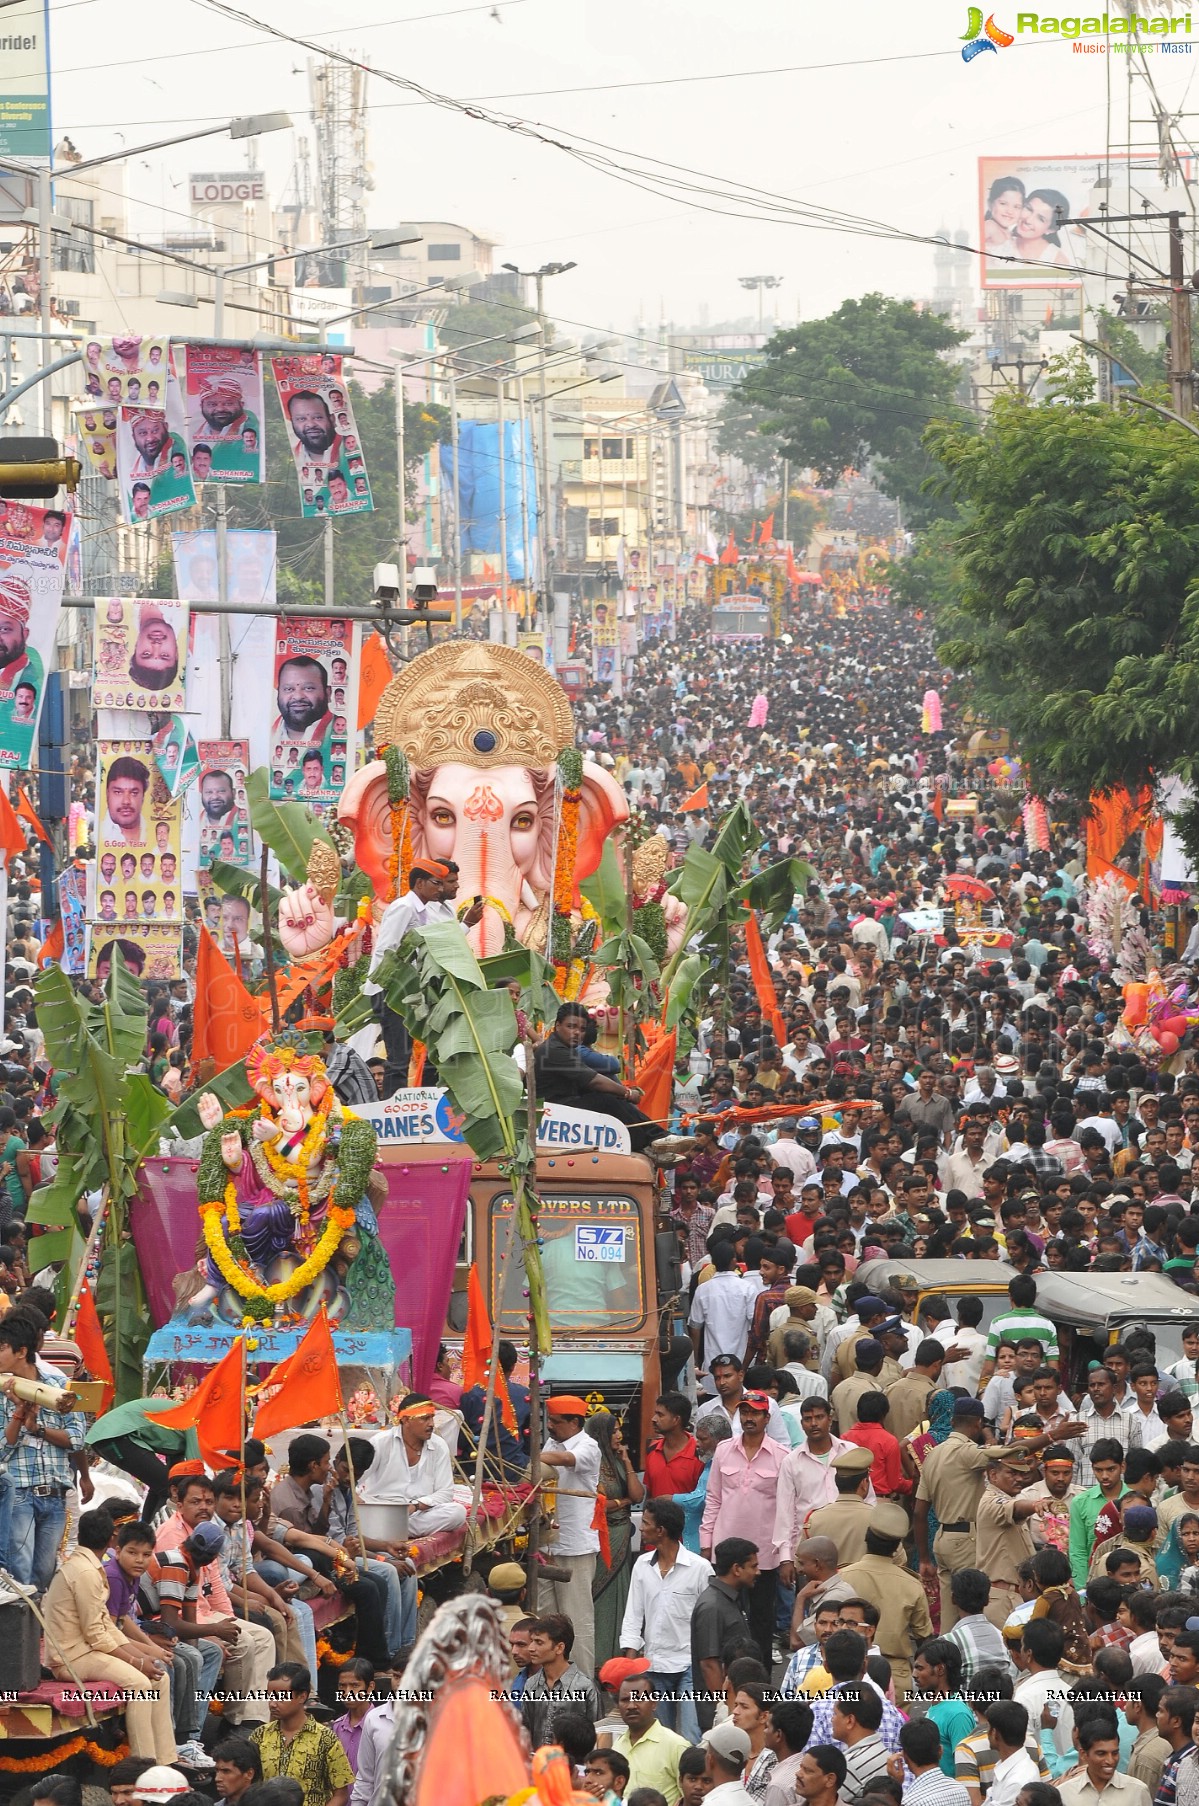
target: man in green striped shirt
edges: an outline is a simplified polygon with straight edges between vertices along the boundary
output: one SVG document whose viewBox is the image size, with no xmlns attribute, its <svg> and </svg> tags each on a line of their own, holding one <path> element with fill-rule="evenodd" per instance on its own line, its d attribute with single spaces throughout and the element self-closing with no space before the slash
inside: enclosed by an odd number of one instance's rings
<svg viewBox="0 0 1199 1806">
<path fill-rule="evenodd" d="M 1058 1356 L 1058 1337 L 1056 1325 L 1036 1308 L 1037 1287 L 1035 1278 L 1017 1274 L 1008 1284 L 1010 1308 L 996 1317 L 988 1331 L 987 1348 L 978 1390 L 981 1394 L 994 1369 L 996 1353 L 1001 1342 L 1015 1343 L 1022 1338 L 1035 1337 L 1042 1343 L 1045 1364 L 1056 1364 Z"/>
</svg>

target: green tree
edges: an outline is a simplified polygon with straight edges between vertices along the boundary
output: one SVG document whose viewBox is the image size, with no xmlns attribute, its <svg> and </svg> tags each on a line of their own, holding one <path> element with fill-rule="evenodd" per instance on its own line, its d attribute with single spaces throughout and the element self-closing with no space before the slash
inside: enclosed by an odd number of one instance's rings
<svg viewBox="0 0 1199 1806">
<path fill-rule="evenodd" d="M 780 473 L 782 455 L 778 438 L 761 427 L 768 415 L 764 409 L 747 406 L 735 391 L 727 397 L 718 415 L 717 448 L 720 453 L 737 458 L 747 468 L 759 475 L 775 477 Z"/>
<path fill-rule="evenodd" d="M 780 332 L 768 343 L 765 362 L 749 372 L 734 394 L 740 401 L 762 411 L 755 431 L 775 437 L 782 453 L 798 465 L 814 467 L 819 482 L 830 487 L 846 467 L 869 467 L 880 488 L 903 503 L 909 524 L 944 511 L 924 485 L 938 474 L 934 454 L 922 436 L 934 419 L 966 419 L 954 400 L 958 372 L 947 356 L 964 338 L 936 314 L 918 311 L 912 304 L 874 293 L 845 303 L 828 317 Z"/>
<path fill-rule="evenodd" d="M 495 342 L 479 346 L 478 359 L 483 364 L 507 362 L 519 351 L 537 345 L 537 339 L 531 334 L 519 339 L 510 336 L 538 320 L 534 310 L 515 302 L 487 302 L 470 300 L 447 309 L 439 335 L 442 343 L 450 349 L 456 349 L 494 338 Z M 547 343 L 552 343 L 553 335 L 552 326 L 547 326 Z"/>
<path fill-rule="evenodd" d="M 963 675 L 978 712 L 1011 728 L 1036 790 L 1059 788 L 1078 798 L 1173 771 L 1192 778 L 1199 765 L 1192 726 L 1199 701 L 1199 520 L 1193 503 L 1199 481 L 1199 442 L 1177 423 L 1138 409 L 1112 409 L 1090 400 L 1091 381 L 1081 354 L 1051 375 L 1050 392 L 1040 404 L 1001 396 L 980 434 L 953 423 L 929 428 L 929 450 L 944 466 L 963 515 L 949 547 L 956 595 L 934 594 L 942 658 Z"/>
</svg>

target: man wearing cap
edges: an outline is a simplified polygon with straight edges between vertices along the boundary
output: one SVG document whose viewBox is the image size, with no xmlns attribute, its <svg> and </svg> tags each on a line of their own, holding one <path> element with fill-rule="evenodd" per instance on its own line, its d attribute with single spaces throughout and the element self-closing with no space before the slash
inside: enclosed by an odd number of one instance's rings
<svg viewBox="0 0 1199 1806">
<path fill-rule="evenodd" d="M 976 1567 L 974 1524 L 989 1462 L 989 1453 L 983 1446 L 984 1409 L 980 1399 L 959 1399 L 954 1407 L 951 1432 L 946 1441 L 930 1450 L 922 1466 L 914 1512 L 913 1529 L 920 1560 L 921 1580 L 940 1581 L 942 1632 L 951 1628 L 958 1615 L 950 1594 L 949 1576 L 960 1569 Z M 939 1523 L 933 1549 L 929 1550 L 927 1530 L 930 1505 Z"/>
<path fill-rule="evenodd" d="M 756 1545 L 759 1553 L 759 1575 L 748 1597 L 749 1630 L 760 1645 L 764 1666 L 771 1668 L 777 1573 L 783 1554 L 790 1558 L 790 1550 L 780 1550 L 774 1535 L 780 1471 L 789 1451 L 766 1435 L 770 1398 L 765 1392 L 751 1391 L 744 1394 L 739 1409 L 741 1435 L 718 1445 L 712 1464 L 700 1532 L 701 1555 L 710 1560 L 713 1546 L 730 1538 L 742 1538 Z"/>
<path fill-rule="evenodd" d="M 896 1699 L 901 1705 L 910 1688 L 912 1647 L 933 1634 L 928 1602 L 922 1583 L 908 1571 L 903 1560 L 903 1543 L 908 1531 L 907 1515 L 900 1506 L 884 1501 L 874 1505 L 864 1539 L 863 1554 L 842 1568 L 840 1579 L 853 1590 L 853 1595 L 871 1601 L 881 1613 L 876 1635 L 878 1647 L 891 1666 Z"/>
<path fill-rule="evenodd" d="M 705 1750 L 705 1777 L 710 1783 L 704 1806 L 754 1806 L 754 1798 L 741 1783 L 741 1777 L 751 1751 L 750 1737 L 729 1720 L 704 1733 L 700 1746 Z"/>
<path fill-rule="evenodd" d="M 991 1578 L 991 1596 L 984 1613 L 1000 1630 L 1020 1599 L 1018 1569 L 1036 1553 L 1030 1522 L 1044 1511 L 1041 1501 L 1022 1492 L 1036 1475 L 1036 1462 L 1026 1443 L 1009 1448 L 989 1449 L 989 1473 L 976 1509 L 975 1532 L 977 1559 L 973 1565 Z"/>
<path fill-rule="evenodd" d="M 872 1391 L 882 1393 L 884 1389 L 882 1375 L 887 1358 L 883 1342 L 867 1336 L 856 1344 L 858 1370 L 834 1387 L 831 1398 L 832 1410 L 840 1432 L 844 1434 L 856 1426 L 858 1419 L 858 1402 L 865 1393 Z M 891 1378 L 898 1379 L 901 1373 L 897 1368 Z"/>
<path fill-rule="evenodd" d="M 125 1714 L 131 1752 L 167 1765 L 176 1759 L 167 1661 L 122 1636 L 108 1611 L 108 1581 L 101 1562 L 113 1534 L 113 1521 L 107 1510 L 85 1511 L 78 1522 L 78 1545 L 60 1560 L 43 1603 L 48 1659 L 57 1678 L 65 1682 L 95 1682 L 127 1692 Z"/>
<path fill-rule="evenodd" d="M 858 1342 L 869 1337 L 877 1338 L 879 1326 L 894 1314 L 883 1300 L 868 1292 L 856 1300 L 857 1325 L 839 1337 L 833 1336 L 826 1345 L 823 1369 L 831 1387 L 848 1378 L 857 1370 L 856 1349 Z"/>
<path fill-rule="evenodd" d="M 547 1402 L 549 1433 L 541 1456 L 542 1466 L 557 1470 L 557 1501 L 552 1515 L 559 1529 L 542 1545 L 551 1564 L 569 1571 L 567 1580 L 541 1580 L 552 1599 L 551 1611 L 569 1619 L 574 1629 L 572 1660 L 586 1675 L 594 1675 L 595 1631 L 592 1586 L 600 1542 L 596 1527 L 597 1498 L 602 1455 L 599 1442 L 585 1432 L 586 1402 L 576 1395 L 560 1395 Z"/>
<path fill-rule="evenodd" d="M 851 1444 L 832 1457 L 830 1465 L 837 1495 L 833 1502 L 818 1507 L 809 1513 L 802 1526 L 796 1546 L 797 1559 L 809 1537 L 830 1539 L 836 1544 L 840 1565 L 858 1560 L 865 1550 L 866 1533 L 873 1522 L 877 1507 L 870 1479 L 874 1458 L 872 1450 Z"/>
<path fill-rule="evenodd" d="M 359 1501 L 366 1504 L 407 1504 L 410 1535 L 424 1539 L 439 1532 L 458 1529 L 466 1522 L 466 1507 L 455 1497 L 452 1463 L 447 1443 L 435 1433 L 436 1407 L 428 1396 L 411 1393 L 400 1402 L 393 1426 L 379 1434 L 374 1443 L 375 1458 L 358 1485 Z"/>
</svg>

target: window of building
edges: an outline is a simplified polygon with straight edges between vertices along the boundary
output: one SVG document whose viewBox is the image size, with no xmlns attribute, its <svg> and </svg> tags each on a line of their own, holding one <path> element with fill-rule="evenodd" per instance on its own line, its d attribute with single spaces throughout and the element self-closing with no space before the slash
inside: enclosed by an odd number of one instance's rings
<svg viewBox="0 0 1199 1806">
<path fill-rule="evenodd" d="M 590 538 L 611 537 L 618 535 L 619 531 L 618 517 L 590 517 L 588 524 L 588 530 Z"/>
<path fill-rule="evenodd" d="M 65 235 L 53 234 L 52 266 L 55 270 L 89 274 L 95 271 L 95 242 L 91 233 L 86 231 L 74 232 Z M 94 201 L 86 198 L 71 198 L 59 195 L 55 203 L 56 211 L 82 227 L 94 226 Z"/>
<path fill-rule="evenodd" d="M 460 244 L 454 243 L 445 243 L 441 244 L 429 244 L 427 248 L 427 261 L 460 261 L 462 256 L 462 248 Z"/>
</svg>

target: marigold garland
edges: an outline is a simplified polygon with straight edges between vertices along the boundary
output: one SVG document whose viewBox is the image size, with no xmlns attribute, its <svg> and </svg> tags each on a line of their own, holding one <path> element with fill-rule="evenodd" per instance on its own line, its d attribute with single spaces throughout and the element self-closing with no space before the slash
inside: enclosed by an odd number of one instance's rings
<svg viewBox="0 0 1199 1806">
<path fill-rule="evenodd" d="M 565 748 L 558 756 L 558 770 L 560 785 L 560 813 L 553 879 L 552 901 L 548 952 L 555 968 L 554 987 L 560 996 L 565 994 L 571 963 L 571 914 L 574 902 L 583 762 L 582 756 L 576 748 Z"/>
<path fill-rule="evenodd" d="M 390 886 L 387 900 L 392 901 L 406 891 L 413 856 L 409 802 L 409 788 L 410 772 L 407 758 L 401 747 L 390 745 L 379 750 L 386 768 L 387 788 L 390 817 L 392 849 L 387 865 Z"/>
<path fill-rule="evenodd" d="M 68 1760 L 81 1753 L 86 1753 L 91 1761 L 100 1767 L 113 1767 L 130 1755 L 130 1746 L 123 1742 L 110 1750 L 79 1734 L 34 1756 L 19 1758 L 0 1756 L 0 1772 L 36 1774 L 55 1767 L 61 1762 Z"/>
<path fill-rule="evenodd" d="M 224 1279 L 245 1302 L 253 1316 L 273 1315 L 273 1305 L 294 1298 L 324 1272 L 346 1233 L 355 1226 L 355 1212 L 334 1206 L 329 1212 L 325 1228 L 311 1254 L 287 1279 L 264 1287 L 259 1284 L 234 1257 L 226 1240 L 220 1207 L 211 1203 L 201 1206 L 204 1238 L 214 1263 Z M 268 1304 L 272 1309 L 264 1313 L 262 1307 Z"/>
</svg>

